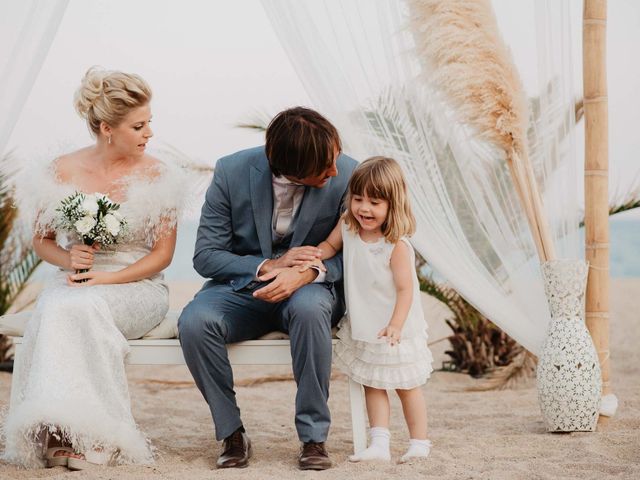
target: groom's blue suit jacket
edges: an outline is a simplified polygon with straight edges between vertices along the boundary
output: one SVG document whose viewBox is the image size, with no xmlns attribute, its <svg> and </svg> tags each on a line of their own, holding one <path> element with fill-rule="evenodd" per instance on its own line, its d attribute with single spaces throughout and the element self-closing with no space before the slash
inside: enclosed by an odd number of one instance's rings
<svg viewBox="0 0 640 480">
<path fill-rule="evenodd" d="M 219 160 L 215 166 L 214 178 L 207 192 L 201 215 L 193 261 L 195 270 L 201 275 L 217 283 L 229 283 L 234 290 L 242 289 L 254 279 L 258 267 L 263 260 L 272 258 L 272 221 L 273 201 L 272 176 L 264 147 L 257 147 L 235 153 Z M 339 219 L 349 179 L 356 165 L 355 160 L 341 153 L 337 161 L 338 175 L 331 178 L 323 188 L 306 187 L 300 207 L 289 247 L 305 245 L 316 245 L 325 240 Z M 327 269 L 326 282 L 335 282 L 342 279 L 342 254 L 338 255 L 324 262 Z"/>
</svg>

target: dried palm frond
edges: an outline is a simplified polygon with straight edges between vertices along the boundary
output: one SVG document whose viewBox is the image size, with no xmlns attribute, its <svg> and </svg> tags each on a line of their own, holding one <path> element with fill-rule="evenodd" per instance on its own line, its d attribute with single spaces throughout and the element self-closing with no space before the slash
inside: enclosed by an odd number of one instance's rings
<svg viewBox="0 0 640 480">
<path fill-rule="evenodd" d="M 467 373 L 474 377 L 479 377 L 500 368 L 506 368 L 519 358 L 525 349 L 495 325 L 470 304 L 457 292 L 451 287 L 436 282 L 431 278 L 420 273 L 425 264 L 425 260 L 418 256 L 416 263 L 421 290 L 445 304 L 452 311 L 452 317 L 444 320 L 453 332 L 448 338 L 452 348 L 444 352 L 451 357 L 450 365 L 452 370 Z M 504 378 L 505 382 L 528 372 L 524 369 L 519 370 L 514 367 L 512 376 Z M 500 382 L 495 382 L 497 386 L 501 386 Z"/>
<path fill-rule="evenodd" d="M 575 103 L 575 122 L 576 124 L 581 121 L 584 116 L 584 101 L 585 100 L 581 99 Z"/>
<path fill-rule="evenodd" d="M 267 383 L 278 382 L 287 382 L 295 380 L 293 374 L 289 373 L 287 374 L 278 374 L 235 380 L 233 385 L 236 387 L 253 387 Z M 137 384 L 142 384 L 170 388 L 174 388 L 178 389 L 183 388 L 190 388 L 195 387 L 195 381 L 176 381 L 156 379 L 144 379 L 138 381 Z M 343 373 L 334 372 L 331 376 L 331 380 L 345 377 Z"/>
<path fill-rule="evenodd" d="M 609 216 L 621 213 L 638 208 L 640 208 L 640 173 L 638 173 L 635 180 L 633 181 L 631 186 L 625 194 L 614 194 L 612 202 L 609 207 Z M 583 218 L 578 225 L 583 228 L 585 224 L 583 214 Z"/>
<path fill-rule="evenodd" d="M 481 391 L 502 390 L 514 388 L 535 376 L 537 361 L 537 357 L 530 352 L 522 348 L 508 365 L 497 367 L 488 373 L 479 384 L 465 389 L 468 391 Z"/>
<path fill-rule="evenodd" d="M 265 132 L 271 120 L 272 116 L 263 111 L 257 111 L 252 114 L 252 116 L 245 121 L 235 124 L 235 127 L 247 129 L 252 130 L 259 132 Z"/>
<path fill-rule="evenodd" d="M 30 276 L 41 261 L 32 249 L 28 248 L 18 253 L 14 246 L 10 245 L 1 253 L 6 253 L 7 256 L 0 254 L 0 256 L 9 259 L 11 263 L 7 263 L 7 267 L 0 268 L 0 314 L 6 313 L 16 297 L 20 294 L 25 287 Z"/>
<path fill-rule="evenodd" d="M 159 152 L 163 158 L 167 158 L 177 165 L 190 171 L 207 175 L 213 173 L 214 168 L 206 164 L 196 162 L 188 155 L 176 147 L 163 141 L 159 146 L 154 149 L 154 150 Z"/>
<path fill-rule="evenodd" d="M 11 152 L 0 160 L 0 315 L 4 314 L 9 308 L 14 300 L 22 291 L 31 275 L 40 262 L 31 245 L 30 237 L 17 226 L 18 211 L 14 204 L 12 186 L 11 188 L 12 178 L 15 173 L 15 168 L 11 168 L 16 164 Z M 7 361 L 11 348 L 11 344 L 5 336 L 0 335 L 0 362 Z"/>
<path fill-rule="evenodd" d="M 199 218 L 200 209 L 203 196 L 210 184 L 214 169 L 212 165 L 202 162 L 196 161 L 184 152 L 169 143 L 161 142 L 158 146 L 154 147 L 153 152 L 160 158 L 165 159 L 168 163 L 181 168 L 188 178 L 189 190 L 185 193 L 183 214 L 185 218 Z"/>
<path fill-rule="evenodd" d="M 267 383 L 276 382 L 282 382 L 293 381 L 295 380 L 293 374 L 280 374 L 276 375 L 270 375 L 259 377 L 241 379 L 234 381 L 234 386 L 239 387 L 252 387 Z M 343 374 L 338 372 L 332 372 L 330 379 L 333 380 L 347 377 Z"/>
<path fill-rule="evenodd" d="M 490 0 L 408 0 L 411 17 L 410 26 L 416 46 L 417 55 L 423 66 L 423 78 L 438 91 L 442 93 L 462 124 L 471 128 L 478 137 L 484 139 L 504 152 L 515 188 L 527 217 L 541 262 L 555 258 L 554 246 L 544 214 L 541 200 L 532 166 L 528 158 L 527 141 L 527 127 L 528 115 L 526 99 L 518 73 L 512 61 L 508 50 L 500 36 Z"/>
<path fill-rule="evenodd" d="M 609 215 L 611 216 L 616 214 L 625 212 L 633 209 L 640 208 L 640 195 L 636 193 L 634 196 L 630 196 L 625 200 L 621 203 L 610 206 Z M 584 222 L 583 220 L 579 226 L 584 226 Z"/>
<path fill-rule="evenodd" d="M 579 122 L 582 117 L 582 100 L 572 104 L 568 104 L 562 94 L 560 78 L 555 77 L 547 83 L 543 93 L 536 97 L 529 98 L 528 103 L 530 112 L 527 133 L 527 142 L 530 161 L 538 184 L 543 186 L 546 178 L 550 176 L 568 159 L 553 152 L 571 134 L 574 124 Z"/>
<path fill-rule="evenodd" d="M 180 389 L 181 388 L 192 388 L 196 386 L 194 381 L 181 381 L 158 379 L 150 379 L 146 378 L 141 380 L 136 381 L 137 384 L 157 386 L 172 388 Z"/>
</svg>

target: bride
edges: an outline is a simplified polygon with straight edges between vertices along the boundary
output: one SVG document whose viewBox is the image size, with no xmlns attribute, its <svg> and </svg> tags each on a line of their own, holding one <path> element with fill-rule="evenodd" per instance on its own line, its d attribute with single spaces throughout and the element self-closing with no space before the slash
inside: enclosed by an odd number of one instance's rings
<svg viewBox="0 0 640 480">
<path fill-rule="evenodd" d="M 139 338 L 162 321 L 168 309 L 168 290 L 160 272 L 170 264 L 175 249 L 177 220 L 184 190 L 184 177 L 178 169 L 164 164 L 144 151 L 152 135 L 150 102 L 151 91 L 147 83 L 137 75 L 91 68 L 86 74 L 75 96 L 75 106 L 96 139 L 96 144 L 62 156 L 38 172 L 30 172 L 23 191 L 18 193 L 21 210 L 29 203 L 37 214 L 33 244 L 36 253 L 45 261 L 59 268 L 52 283 L 42 292 L 24 334 L 22 362 L 17 366 L 17 382 L 3 430 L 6 442 L 5 460 L 28 467 L 63 466 L 77 470 L 97 464 L 150 463 L 153 459 L 149 443 L 137 427 L 132 415 L 124 363 L 128 348 L 127 339 Z M 122 206 L 119 211 L 127 220 L 129 232 L 125 241 L 110 249 L 84 245 L 76 238 L 71 239 L 55 228 L 56 209 L 62 200 L 75 192 L 103 193 Z M 82 269 L 91 269 L 85 273 L 73 273 Z"/>
</svg>

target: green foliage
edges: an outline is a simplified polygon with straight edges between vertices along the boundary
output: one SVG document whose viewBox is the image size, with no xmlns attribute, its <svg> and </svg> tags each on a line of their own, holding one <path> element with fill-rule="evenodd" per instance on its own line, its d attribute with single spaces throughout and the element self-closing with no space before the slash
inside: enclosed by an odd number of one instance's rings
<svg viewBox="0 0 640 480">
<path fill-rule="evenodd" d="M 5 173 L 6 168 L 0 168 L 0 315 L 5 314 L 15 299 L 25 286 L 27 281 L 40 262 L 31 245 L 30 238 L 17 226 L 18 210 L 14 204 L 10 173 Z M 0 335 L 0 362 L 5 361 L 11 344 L 6 337 Z M 0 161 L 3 167 L 10 164 L 11 156 L 8 155 Z"/>
<path fill-rule="evenodd" d="M 614 200 L 610 203 L 609 210 L 609 216 L 611 216 L 631 210 L 638 208 L 640 208 L 640 172 L 636 179 L 626 193 L 622 195 L 613 193 Z M 580 227 L 585 227 L 584 218 L 580 223 Z"/>
<path fill-rule="evenodd" d="M 480 377 L 497 368 L 507 366 L 519 355 L 524 351 L 523 347 L 496 326 L 452 288 L 437 282 L 421 273 L 422 268 L 426 265 L 426 261 L 418 256 L 416 263 L 417 271 L 421 290 L 445 304 L 452 311 L 452 316 L 445 320 L 452 332 L 448 339 L 452 348 L 445 352 L 452 359 L 448 362 L 444 362 L 442 367 L 455 371 L 466 373 L 474 377 Z"/>
</svg>

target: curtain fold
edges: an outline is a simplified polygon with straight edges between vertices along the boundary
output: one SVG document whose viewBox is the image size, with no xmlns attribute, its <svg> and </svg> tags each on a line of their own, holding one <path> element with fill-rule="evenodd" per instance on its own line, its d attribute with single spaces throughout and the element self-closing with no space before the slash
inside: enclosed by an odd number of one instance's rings
<svg viewBox="0 0 640 480">
<path fill-rule="evenodd" d="M 3 154 L 11 134 L 46 57 L 62 19 L 69 0 L 23 0 L 19 1 L 0 1 L 0 113 L 0 154 Z"/>
<path fill-rule="evenodd" d="M 530 351 L 539 353 L 550 318 L 533 241 L 506 165 L 504 154 L 459 120 L 455 111 L 421 73 L 422 65 L 416 56 L 408 6 L 401 0 L 351 0 L 347 3 L 328 0 L 263 0 L 264 9 L 315 107 L 328 117 L 339 129 L 347 152 L 360 160 L 375 155 L 389 155 L 400 162 L 407 177 L 419 229 L 411 241 L 432 267 L 472 304 Z M 578 257 L 577 166 L 573 142 L 574 120 L 567 0 L 536 2 L 536 41 L 537 75 L 530 96 L 529 150 L 557 248 L 562 257 Z"/>
</svg>

